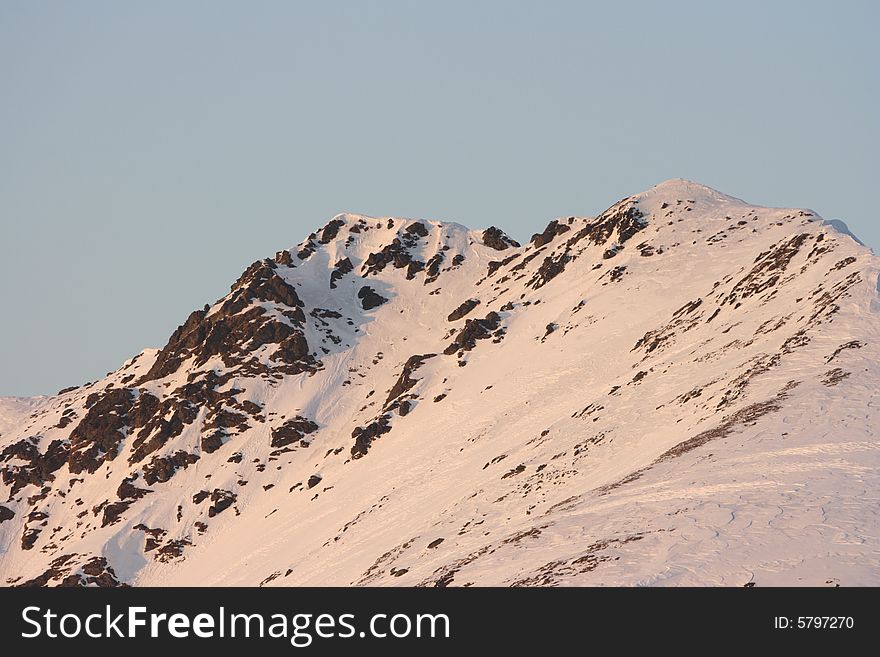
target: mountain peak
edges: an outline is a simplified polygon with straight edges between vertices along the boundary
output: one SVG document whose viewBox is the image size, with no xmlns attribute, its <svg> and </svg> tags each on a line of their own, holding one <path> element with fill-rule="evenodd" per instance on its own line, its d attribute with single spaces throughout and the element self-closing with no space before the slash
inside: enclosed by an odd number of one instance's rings
<svg viewBox="0 0 880 657">
<path fill-rule="evenodd" d="M 698 206 L 703 210 L 743 207 L 749 207 L 749 204 L 737 198 L 730 196 L 710 187 L 687 179 L 678 178 L 664 181 L 633 197 L 652 210 L 660 210 L 663 204 L 672 205 L 690 204 L 694 206 Z"/>
<path fill-rule="evenodd" d="M 457 224 L 347 213 L 335 216 L 293 248 L 251 264 L 221 300 L 192 312 L 161 350 L 145 350 L 106 378 L 34 403 L 0 400 L 0 577 L 16 585 L 172 584 L 393 584 L 430 586 L 504 584 L 880 583 L 878 524 L 867 490 L 880 484 L 873 392 L 880 381 L 880 345 L 875 288 L 880 259 L 806 211 L 756 207 L 691 181 L 671 180 L 615 204 L 595 217 L 558 217 L 521 247 L 495 227 L 473 231 Z M 819 523 L 829 527 L 792 542 L 792 533 Z"/>
</svg>

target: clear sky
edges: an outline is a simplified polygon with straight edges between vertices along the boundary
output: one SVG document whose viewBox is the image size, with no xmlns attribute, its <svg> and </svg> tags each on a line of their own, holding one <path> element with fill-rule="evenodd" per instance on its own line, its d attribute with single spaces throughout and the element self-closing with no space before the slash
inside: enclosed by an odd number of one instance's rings
<svg viewBox="0 0 880 657">
<path fill-rule="evenodd" d="M 339 211 L 453 220 L 475 228 L 496 224 L 524 239 L 558 215 L 597 213 L 620 198 L 676 176 L 693 179 L 757 204 L 812 208 L 827 218 L 842 218 L 865 243 L 880 246 L 874 196 L 878 189 L 880 70 L 880 3 L 873 0 L 793 1 L 435 2 L 120 2 L 0 1 L 0 395 L 43 394 L 99 377 L 146 346 L 161 346 L 192 309 L 221 297 L 248 263 L 294 244 Z"/>
</svg>

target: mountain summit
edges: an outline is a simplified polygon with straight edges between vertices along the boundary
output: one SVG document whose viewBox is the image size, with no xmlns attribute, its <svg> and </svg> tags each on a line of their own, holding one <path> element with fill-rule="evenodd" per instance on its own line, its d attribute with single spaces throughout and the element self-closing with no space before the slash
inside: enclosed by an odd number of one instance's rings
<svg viewBox="0 0 880 657">
<path fill-rule="evenodd" d="M 160 350 L 146 350 L 100 381 L 37 400 L 0 400 L 0 576 L 7 585 L 544 585 L 571 584 L 880 585 L 878 390 L 880 382 L 877 287 L 880 258 L 810 211 L 756 207 L 687 180 L 672 180 L 617 203 L 596 217 L 558 217 L 522 246 L 495 226 L 480 231 L 440 222 L 339 214 L 295 247 L 250 265 L 222 299 L 193 312 Z"/>
</svg>

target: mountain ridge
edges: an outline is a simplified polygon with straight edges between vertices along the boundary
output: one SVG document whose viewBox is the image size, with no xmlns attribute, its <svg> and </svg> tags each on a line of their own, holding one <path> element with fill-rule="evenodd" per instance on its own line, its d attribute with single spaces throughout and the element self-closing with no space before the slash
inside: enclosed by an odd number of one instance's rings
<svg viewBox="0 0 880 657">
<path fill-rule="evenodd" d="M 863 583 L 878 581 L 876 514 L 868 508 L 876 492 L 877 445 L 870 389 L 876 382 L 876 257 L 808 210 L 760 208 L 695 183 L 677 178 L 620 201 L 596 217 L 559 217 L 521 246 L 499 229 L 471 230 L 458 224 L 342 213 L 292 248 L 252 264 L 220 300 L 192 313 L 161 350 L 146 350 L 101 381 L 47 399 L 0 441 L 5 520 L 0 525 L 0 574 L 8 585 L 219 584 L 489 584 Z M 815 525 L 797 548 L 789 538 Z M 797 483 L 798 473 L 809 473 L 810 490 Z M 806 522 L 818 508 L 826 521 Z M 754 461 L 763 448 L 768 464 Z"/>
</svg>

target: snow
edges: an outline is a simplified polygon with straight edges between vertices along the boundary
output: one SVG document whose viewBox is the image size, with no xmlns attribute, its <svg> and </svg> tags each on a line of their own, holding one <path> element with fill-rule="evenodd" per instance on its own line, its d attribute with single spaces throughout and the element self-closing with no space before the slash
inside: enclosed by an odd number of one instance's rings
<svg viewBox="0 0 880 657">
<path fill-rule="evenodd" d="M 833 219 L 829 220 L 824 220 L 823 224 L 831 227 L 840 233 L 851 237 L 858 245 L 866 246 L 857 236 L 852 233 L 847 225 L 844 221 L 837 219 Z"/>
<path fill-rule="evenodd" d="M 226 384 L 279 418 L 303 415 L 320 425 L 306 446 L 272 458 L 271 429 L 281 423 L 274 416 L 230 440 L 133 504 L 120 523 L 101 528 L 91 511 L 81 519 L 76 515 L 114 497 L 120 482 L 139 467 L 127 465 L 131 436 L 117 457 L 61 496 L 54 493 L 38 504 L 63 531 L 51 541 L 46 529 L 31 552 L 19 548 L 29 497 L 40 489 L 29 485 L 15 497 L 16 518 L 0 525 L 0 578 L 34 577 L 61 553 L 105 555 L 120 577 L 137 585 L 255 585 L 280 572 L 268 585 L 431 585 L 447 576 L 451 585 L 553 584 L 558 585 L 880 585 L 880 445 L 876 391 L 880 375 L 880 327 L 873 312 L 880 259 L 807 211 L 756 207 L 691 181 L 671 180 L 633 197 L 648 223 L 611 259 L 602 259 L 607 245 L 578 242 L 564 271 L 538 290 L 526 285 L 547 256 L 556 255 L 590 218 L 577 218 L 520 271 L 513 271 L 535 247 L 496 251 L 481 244 L 481 231 L 434 221 L 411 255 L 423 261 L 442 251 L 444 272 L 431 285 L 392 266 L 362 280 L 361 264 L 416 220 L 346 214 L 339 235 L 306 260 L 276 269 L 306 303 L 307 340 L 324 366 L 315 374 L 288 375 L 279 381 L 238 377 Z M 66 403 L 82 414 L 87 394 L 147 371 L 158 353 L 154 349 L 100 383 L 36 404 L 0 401 L 0 449 L 24 436 L 41 435 L 41 447 L 70 433 L 56 426 Z M 376 439 L 364 457 L 351 460 L 352 431 L 376 418 L 404 363 L 414 354 L 436 354 L 415 371 L 414 407 L 404 418 L 391 411 L 392 430 Z M 810 237 L 773 286 L 722 307 L 720 299 L 751 271 L 760 255 L 802 233 Z M 497 310 L 506 331 L 498 343 L 485 338 L 461 358 L 444 355 L 449 329 Z M 164 563 L 143 552 L 144 533 L 131 529 L 139 523 L 168 530 L 166 539 L 190 539 L 182 558 Z M 738 411 L 770 400 L 779 406 L 673 458 L 664 455 L 734 417 Z M 839 299 L 837 313 L 810 324 L 817 299 L 857 271 L 861 280 Z M 235 506 L 210 519 L 191 496 L 213 488 L 236 492 Z M 158 452 L 198 451 L 200 419 Z M 158 397 L 188 381 L 191 362 L 169 377 L 141 386 Z M 634 347 L 645 335 L 669 325 L 674 334 L 653 352 Z M 749 378 L 730 406 L 718 406 L 750 369 L 775 357 L 778 363 Z M 363 312 L 356 293 L 367 283 L 390 301 Z M 337 311 L 332 342 L 309 312 L 313 307 Z M 329 289 L 329 272 L 340 258 L 350 257 L 356 269 Z M 450 324 L 447 315 L 469 297 L 482 302 L 463 319 Z M 522 254 L 483 282 L 489 264 L 517 253 Z M 62 467 L 52 488 L 67 491 L 70 474 Z M 802 329 L 809 339 L 793 349 L 783 346 Z M 673 313 L 699 298 L 702 305 L 676 319 Z M 834 367 L 850 374 L 835 384 L 826 383 Z M 609 282 L 608 271 L 626 266 L 620 282 Z M 225 367 L 217 356 L 198 371 Z M 315 473 L 322 481 L 309 491 L 304 483 Z M 654 247 L 654 255 L 640 255 L 642 243 Z M 461 266 L 450 268 L 454 255 L 466 257 Z M 862 346 L 833 353 L 856 339 Z M 350 232 L 361 221 L 372 229 Z M 542 341 L 549 323 L 559 327 Z M 226 461 L 240 450 L 241 463 Z"/>
<path fill-rule="evenodd" d="M 38 408 L 45 402 L 46 398 L 41 396 L 28 398 L 22 397 L 0 397 L 0 436 L 1 436 L 19 427 L 24 419 Z"/>
</svg>

